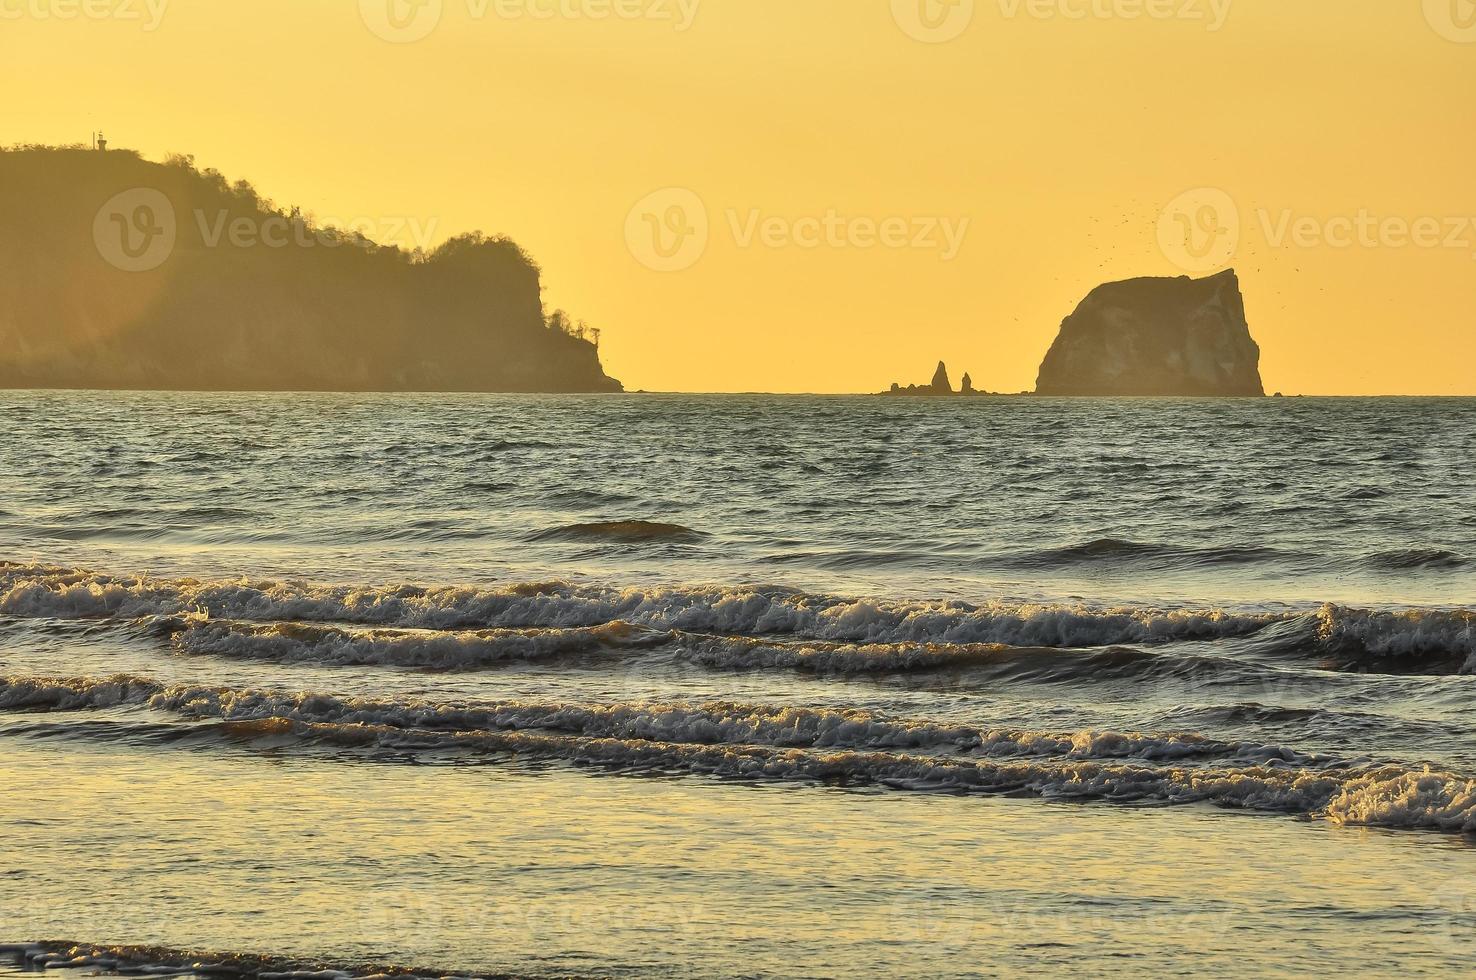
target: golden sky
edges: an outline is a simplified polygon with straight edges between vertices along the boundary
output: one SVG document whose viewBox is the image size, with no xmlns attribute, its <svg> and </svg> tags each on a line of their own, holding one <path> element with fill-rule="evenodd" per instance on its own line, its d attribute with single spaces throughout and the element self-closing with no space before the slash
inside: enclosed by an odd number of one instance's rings
<svg viewBox="0 0 1476 980">
<path fill-rule="evenodd" d="M 1238 268 L 1268 392 L 1476 394 L 1476 125 L 1476 2 L 1465 0 L 424 0 L 226 0 L 0 0 L 0 56 L 8 97 L 0 102 L 0 142 L 81 142 L 95 129 L 153 159 L 184 151 L 283 204 L 432 243 L 472 228 L 512 235 L 544 266 L 547 301 L 603 329 L 606 368 L 633 389 L 859 391 L 928 380 L 939 357 L 987 390 L 1026 390 L 1062 318 L 1100 281 Z"/>
</svg>

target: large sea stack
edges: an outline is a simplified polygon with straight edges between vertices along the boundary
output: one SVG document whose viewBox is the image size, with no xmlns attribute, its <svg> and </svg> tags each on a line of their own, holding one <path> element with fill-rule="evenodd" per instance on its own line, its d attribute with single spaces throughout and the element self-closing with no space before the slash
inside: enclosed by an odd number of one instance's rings
<svg viewBox="0 0 1476 980">
<path fill-rule="evenodd" d="M 1101 285 L 1092 291 L 1062 324 L 1060 332 L 1041 365 L 1036 390 L 1038 395 L 1123 396 L 1264 396 L 1259 370 L 1260 349 L 1249 333 L 1238 278 L 1232 269 L 1207 278 L 1141 278 Z"/>
</svg>

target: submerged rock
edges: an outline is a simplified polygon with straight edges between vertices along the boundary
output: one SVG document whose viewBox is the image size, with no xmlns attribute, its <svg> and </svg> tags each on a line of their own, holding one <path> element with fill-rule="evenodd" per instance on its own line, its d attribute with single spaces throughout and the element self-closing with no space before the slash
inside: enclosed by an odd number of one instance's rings
<svg viewBox="0 0 1476 980">
<path fill-rule="evenodd" d="M 1042 395 L 1093 395 L 1264 396 L 1259 370 L 1260 349 L 1249 333 L 1238 278 L 1232 269 L 1207 278 L 1140 278 L 1096 287 L 1062 324 L 1060 332 L 1041 365 L 1035 393 Z"/>
</svg>

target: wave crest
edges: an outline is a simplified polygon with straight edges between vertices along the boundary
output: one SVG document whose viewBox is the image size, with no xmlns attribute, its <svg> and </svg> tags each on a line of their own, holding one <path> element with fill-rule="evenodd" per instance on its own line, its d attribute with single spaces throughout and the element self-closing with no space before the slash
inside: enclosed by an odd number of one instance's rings
<svg viewBox="0 0 1476 980">
<path fill-rule="evenodd" d="M 1199 766 L 1186 757 L 1133 755 L 1075 758 L 1022 751 L 946 754 L 850 747 L 793 747 L 740 743 L 693 743 L 562 734 L 533 730 L 473 730 L 449 732 L 371 724 L 298 721 L 272 716 L 220 722 L 193 730 L 197 737 L 221 737 L 236 743 L 264 738 L 274 748 L 319 745 L 368 752 L 367 759 L 382 762 L 402 761 L 423 753 L 439 756 L 456 751 L 603 768 L 616 772 L 674 777 L 697 776 L 926 792 L 1027 795 L 1049 800 L 1169 805 L 1199 804 L 1328 820 L 1334 823 L 1476 833 L 1476 780 L 1455 773 L 1385 764 L 1355 770 L 1306 768 L 1277 759 L 1207 759 Z M 156 729 L 141 734 L 157 737 Z"/>
<path fill-rule="evenodd" d="M 376 665 L 447 670 L 469 670 L 511 661 L 529 661 L 665 642 L 669 635 L 618 620 L 592 627 L 561 629 L 493 629 L 474 631 L 443 631 L 346 628 L 291 621 L 265 624 L 194 617 L 170 617 L 148 623 L 150 631 L 170 633 L 174 648 L 186 653 L 296 663 L 342 666 Z"/>
<path fill-rule="evenodd" d="M 704 539 L 707 535 L 679 524 L 638 520 L 580 523 L 547 529 L 530 535 L 530 540 L 610 541 L 620 543 L 634 543 L 654 541 L 681 542 L 693 542 Z"/>
<path fill-rule="evenodd" d="M 1153 645 L 1192 640 L 1244 639 L 1264 633 L 1277 647 L 1315 654 L 1441 660 L 1442 669 L 1476 672 L 1476 613 L 1465 609 L 1364 610 L 1328 605 L 1317 611 L 1238 613 L 1215 608 L 1095 607 L 1091 605 L 838 597 L 756 586 L 651 586 L 626 589 L 556 581 L 507 585 L 499 588 L 317 585 L 288 581 L 159 579 L 0 562 L 0 614 L 21 617 L 93 618 L 193 615 L 259 623 L 298 621 L 426 631 L 578 631 L 624 623 L 635 629 L 744 637 L 780 636 L 819 643 L 914 645 L 900 657 L 916 662 L 967 659 L 970 646 L 1073 648 Z M 609 641 L 611 637 L 572 633 L 560 639 L 527 637 L 531 645 Z M 512 649 L 519 640 L 487 634 L 474 641 Z M 753 656 L 796 659 L 794 651 Z M 463 636 L 440 650 L 470 642 Z"/>
<path fill-rule="evenodd" d="M 894 642 L 987 643 L 1052 646 L 1089 646 L 1247 635 L 1283 617 L 1263 614 L 1234 614 L 1216 609 L 1101 608 L 990 601 L 978 604 L 949 600 L 919 601 L 837 597 L 755 586 L 657 586 L 625 589 L 558 582 L 511 585 L 500 588 L 389 586 L 317 586 L 296 582 L 166 580 L 0 563 L 0 614 L 37 617 L 140 617 L 196 612 L 212 617 L 258 621 L 294 620 L 433 629 L 589 627 L 620 620 L 651 628 L 734 634 L 790 634 L 811 639 L 867 643 Z"/>
<path fill-rule="evenodd" d="M 892 719 L 865 712 L 720 703 L 702 705 L 627 703 L 604 705 L 511 702 L 469 705 L 342 699 L 325 694 L 166 686 L 127 676 L 94 681 L 12 677 L 0 682 L 0 703 L 78 707 L 90 698 L 100 708 L 128 704 L 221 723 L 228 738 L 266 737 L 406 753 L 460 751 L 503 753 L 640 772 L 882 786 L 897 789 L 984 793 L 1021 792 L 1046 798 L 1182 804 L 1194 802 L 1323 818 L 1337 822 L 1476 831 L 1476 781 L 1456 774 L 1384 764 L 1357 769 L 1276 746 L 1220 742 L 1195 735 L 1097 732 L 1068 733 L 992 730 Z"/>
<path fill-rule="evenodd" d="M 1134 733 L 1095 731 L 1059 733 L 971 726 L 894 718 L 872 712 L 736 702 L 618 702 L 606 704 L 571 702 L 504 701 L 452 704 L 419 700 L 386 700 L 202 686 L 167 686 L 145 678 L 123 675 L 103 679 L 0 678 L 0 708 L 69 710 L 129 706 L 165 711 L 190 718 L 238 722 L 281 721 L 441 733 L 454 740 L 462 734 L 497 731 L 540 731 L 594 738 L 700 744 L 764 745 L 773 747 L 940 750 L 993 757 L 1133 758 L 1155 760 L 1196 757 L 1262 761 L 1309 761 L 1314 758 L 1278 746 L 1217 740 L 1190 733 Z"/>
</svg>

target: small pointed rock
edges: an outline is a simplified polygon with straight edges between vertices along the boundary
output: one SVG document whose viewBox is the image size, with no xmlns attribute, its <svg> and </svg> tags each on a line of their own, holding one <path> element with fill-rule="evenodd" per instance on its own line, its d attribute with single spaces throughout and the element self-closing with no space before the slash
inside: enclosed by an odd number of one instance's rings
<svg viewBox="0 0 1476 980">
<path fill-rule="evenodd" d="M 952 388 L 945 363 L 940 361 L 932 381 L 931 387 L 935 393 L 952 393 Z"/>
</svg>

